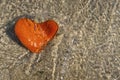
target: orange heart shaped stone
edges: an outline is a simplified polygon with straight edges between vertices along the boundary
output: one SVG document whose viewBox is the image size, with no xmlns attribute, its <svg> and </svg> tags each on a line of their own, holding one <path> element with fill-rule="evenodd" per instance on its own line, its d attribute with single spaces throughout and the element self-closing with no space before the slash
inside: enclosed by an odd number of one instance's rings
<svg viewBox="0 0 120 80">
<path fill-rule="evenodd" d="M 49 20 L 41 23 L 37 23 L 27 18 L 23 18 L 19 19 L 16 23 L 14 30 L 15 30 L 15 33 L 18 38 L 22 44 L 32 52 L 35 53 L 39 53 L 45 46 L 54 36 L 56 33 L 58 29 L 58 27 L 57 23 L 53 20 Z"/>
</svg>

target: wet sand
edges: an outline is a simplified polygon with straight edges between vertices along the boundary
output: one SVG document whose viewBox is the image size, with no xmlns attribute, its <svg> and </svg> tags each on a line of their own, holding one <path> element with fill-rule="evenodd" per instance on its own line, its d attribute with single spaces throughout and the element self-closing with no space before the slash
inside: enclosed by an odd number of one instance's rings
<svg viewBox="0 0 120 80">
<path fill-rule="evenodd" d="M 0 3 L 0 80 L 120 80 L 120 0 L 18 0 L 1 0 Z M 52 41 L 51 40 L 45 49 L 40 52 L 40 55 L 35 55 L 25 48 L 19 41 L 16 37 L 14 33 L 14 26 L 16 21 L 22 17 L 27 17 L 36 20 L 36 19 L 40 22 L 50 19 L 54 20 L 58 23 L 59 27 L 57 34 Z"/>
</svg>

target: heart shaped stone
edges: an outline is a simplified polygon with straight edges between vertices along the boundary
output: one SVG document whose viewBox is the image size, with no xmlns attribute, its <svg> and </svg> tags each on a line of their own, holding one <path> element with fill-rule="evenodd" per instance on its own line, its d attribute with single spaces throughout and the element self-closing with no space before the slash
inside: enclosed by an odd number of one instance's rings
<svg viewBox="0 0 120 80">
<path fill-rule="evenodd" d="M 58 29 L 58 27 L 57 23 L 53 20 L 48 20 L 44 22 L 40 23 L 37 23 L 27 18 L 22 18 L 20 19 L 16 22 L 16 24 L 14 29 L 15 31 L 15 33 L 18 38 L 22 44 L 32 52 L 35 53 L 39 53 L 46 45 L 54 36 L 56 33 Z"/>
</svg>

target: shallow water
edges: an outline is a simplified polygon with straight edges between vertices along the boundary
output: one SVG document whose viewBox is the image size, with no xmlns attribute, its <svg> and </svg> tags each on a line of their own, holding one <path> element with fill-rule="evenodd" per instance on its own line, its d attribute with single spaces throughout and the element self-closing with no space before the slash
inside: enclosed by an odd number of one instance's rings
<svg viewBox="0 0 120 80">
<path fill-rule="evenodd" d="M 0 80 L 119 80 L 120 78 L 120 25 L 120 1 L 118 0 L 61 0 L 30 0 L 32 1 L 26 0 L 27 1 L 22 0 L 18 1 L 19 0 L 1 0 L 0 3 L 0 59 Z M 26 49 L 19 41 L 16 37 L 14 33 L 14 28 L 15 22 L 21 17 L 27 17 L 36 20 L 36 19 L 40 22 L 50 19 L 54 19 L 58 23 L 59 27 L 57 34 L 53 40 L 49 42 L 49 43 L 46 47 L 40 54 L 35 56 Z"/>
</svg>

